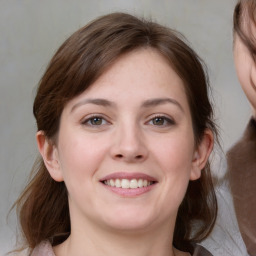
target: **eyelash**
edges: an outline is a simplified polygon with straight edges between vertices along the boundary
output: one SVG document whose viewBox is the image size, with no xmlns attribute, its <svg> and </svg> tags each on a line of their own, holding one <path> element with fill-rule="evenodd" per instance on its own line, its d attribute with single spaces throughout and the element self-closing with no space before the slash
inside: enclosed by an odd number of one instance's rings
<svg viewBox="0 0 256 256">
<path fill-rule="evenodd" d="M 92 115 L 91 115 L 81 122 L 82 125 L 93 126 L 100 126 L 105 125 L 109 123 L 103 116 L 96 114 Z M 102 120 L 100 121 L 105 123 L 96 124 L 92 124 L 92 121 L 96 121 L 94 120 L 97 119 Z"/>
<path fill-rule="evenodd" d="M 94 115 L 91 115 L 81 122 L 82 126 L 83 125 L 94 127 L 101 126 L 109 124 L 109 123 L 102 115 L 96 114 L 92 114 Z M 150 120 L 146 122 L 146 124 L 150 124 L 154 126 L 158 126 L 165 127 L 169 126 L 174 125 L 176 124 L 174 120 L 171 118 L 167 117 L 163 115 L 154 115 Z M 98 121 L 94 119 L 97 119 L 102 122 L 98 123 L 100 124 L 94 124 L 91 122 L 96 121 L 96 122 Z M 154 124 L 153 122 L 158 119 L 158 121 L 160 121 L 160 125 L 158 124 Z M 162 120 L 163 123 L 161 123 Z"/>
<path fill-rule="evenodd" d="M 155 116 L 148 121 L 148 123 L 150 123 L 157 119 L 161 120 L 165 123 L 159 125 L 152 123 L 153 126 L 160 126 L 164 127 L 174 125 L 176 124 L 174 120 L 171 118 L 167 117 L 163 115 L 157 115 Z"/>
</svg>

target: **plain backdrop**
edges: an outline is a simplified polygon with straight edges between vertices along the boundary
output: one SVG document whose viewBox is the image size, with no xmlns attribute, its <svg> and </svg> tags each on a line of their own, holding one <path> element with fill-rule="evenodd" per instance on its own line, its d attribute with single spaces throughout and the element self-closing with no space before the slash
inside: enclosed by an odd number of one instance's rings
<svg viewBox="0 0 256 256">
<path fill-rule="evenodd" d="M 10 215 L 8 223 L 6 219 L 11 206 L 25 185 L 32 165 L 37 155 L 35 140 L 36 125 L 32 113 L 32 106 L 36 87 L 52 55 L 66 38 L 79 28 L 83 26 L 92 19 L 104 14 L 115 11 L 122 11 L 152 19 L 162 24 L 178 30 L 184 34 L 208 66 L 214 101 L 216 115 L 216 119 L 220 127 L 220 134 L 224 152 L 240 137 L 250 116 L 250 108 L 236 78 L 232 54 L 232 14 L 236 0 L 124 0 L 0 0 L 0 152 L 0 256 L 12 249 L 15 242 L 16 222 L 15 211 Z M 217 166 L 215 172 L 221 172 Z"/>
</svg>

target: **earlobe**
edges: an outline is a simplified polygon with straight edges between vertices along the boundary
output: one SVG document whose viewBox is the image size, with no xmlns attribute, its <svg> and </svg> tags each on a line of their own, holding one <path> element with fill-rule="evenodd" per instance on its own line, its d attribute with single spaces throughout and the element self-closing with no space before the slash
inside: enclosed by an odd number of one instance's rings
<svg viewBox="0 0 256 256">
<path fill-rule="evenodd" d="M 37 145 L 40 153 L 43 159 L 45 165 L 48 171 L 51 176 L 55 181 L 59 182 L 63 181 L 62 171 L 61 170 L 58 156 L 58 152 L 56 147 L 45 135 L 43 131 L 38 131 L 36 135 Z"/>
<path fill-rule="evenodd" d="M 192 162 L 192 168 L 191 173 L 190 180 L 195 180 L 200 178 L 202 169 L 204 168 L 206 164 L 210 154 L 212 151 L 214 138 L 213 140 L 213 134 L 211 130 L 209 129 L 208 128 L 205 132 L 203 137 L 200 143 L 194 153 L 194 156 Z"/>
</svg>

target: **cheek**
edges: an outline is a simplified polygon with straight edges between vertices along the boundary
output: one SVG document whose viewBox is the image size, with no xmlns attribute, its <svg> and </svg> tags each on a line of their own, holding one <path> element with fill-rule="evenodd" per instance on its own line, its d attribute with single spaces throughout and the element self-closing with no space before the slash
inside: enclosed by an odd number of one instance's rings
<svg viewBox="0 0 256 256">
<path fill-rule="evenodd" d="M 251 70 L 251 75 L 252 85 L 254 88 L 255 90 L 256 88 L 256 64 L 254 64 Z"/>
<path fill-rule="evenodd" d="M 251 89 L 249 93 L 248 98 L 254 110 L 254 111 L 256 115 L 256 65 L 254 65 L 251 72 L 251 83 L 252 81 Z"/>
<path fill-rule="evenodd" d="M 247 77 L 249 77 L 249 72 L 247 71 L 248 69 L 247 64 L 242 61 L 241 58 L 237 58 L 239 57 L 235 58 L 235 66 L 238 79 L 242 87 L 244 87 L 247 82 Z"/>
<path fill-rule="evenodd" d="M 61 151 L 60 152 L 60 159 L 61 169 L 63 173 L 64 179 L 67 183 L 74 182 L 90 184 L 93 178 L 95 173 L 106 154 L 107 149 L 105 145 L 102 141 L 97 143 L 97 139 L 91 139 L 86 137 L 80 136 L 76 136 L 78 137 L 73 136 L 72 139 L 67 140 L 63 140 L 60 146 Z"/>
<path fill-rule="evenodd" d="M 194 144 L 193 140 L 188 139 L 192 136 L 187 135 L 189 136 L 176 136 L 173 138 L 168 139 L 164 140 L 161 144 L 161 148 L 159 150 L 159 157 L 164 161 L 162 161 L 166 166 L 167 172 L 172 171 L 186 171 L 189 166 L 191 166 Z"/>
<path fill-rule="evenodd" d="M 254 62 L 248 51 L 245 47 L 245 46 L 238 44 L 239 45 L 235 46 L 234 55 L 234 59 L 237 76 L 240 83 L 246 94 L 248 89 L 251 85 L 251 79 L 253 79 L 253 70 Z"/>
<path fill-rule="evenodd" d="M 247 62 L 242 68 L 241 65 L 237 69 L 237 75 L 242 88 L 247 98 L 252 106 L 256 109 L 256 71 L 254 66 L 250 66 Z"/>
<path fill-rule="evenodd" d="M 77 210 L 75 209 L 80 209 L 80 211 L 84 212 L 84 205 L 90 205 L 93 209 L 93 205 L 97 204 L 93 198 L 93 195 L 98 191 L 95 191 L 95 185 L 98 181 L 95 174 L 99 168 L 106 154 L 106 148 L 103 143 L 97 143 L 97 140 L 93 140 L 85 138 L 82 136 L 78 136 L 76 139 L 73 135 L 72 140 L 66 141 L 62 141 L 60 156 L 61 170 L 63 174 L 63 178 L 67 188 L 69 196 L 69 201 L 70 211 L 73 212 Z"/>
<path fill-rule="evenodd" d="M 163 202 L 164 208 L 159 207 L 162 213 L 165 213 L 166 217 L 170 216 L 174 212 L 176 212 L 182 201 L 185 195 L 188 185 L 190 178 L 191 168 L 192 170 L 193 145 L 192 140 L 189 144 L 187 140 L 176 139 L 164 142 L 162 149 L 158 151 L 158 163 L 163 173 L 163 179 L 161 184 L 162 190 L 160 197 L 158 201 Z"/>
<path fill-rule="evenodd" d="M 240 84 L 244 92 L 248 99 L 250 92 L 251 88 L 250 73 L 248 71 L 249 67 L 246 68 L 246 65 L 245 67 L 241 67 L 237 68 L 237 76 Z"/>
<path fill-rule="evenodd" d="M 155 148 L 154 155 L 157 156 L 157 162 L 161 169 L 163 173 L 163 180 L 165 184 L 165 192 L 162 194 L 169 198 L 173 198 L 173 194 L 175 194 L 176 205 L 179 205 L 183 198 L 186 191 L 187 187 L 190 177 L 192 169 L 192 163 L 194 152 L 194 144 L 193 135 L 190 136 L 190 132 L 188 131 L 186 136 L 183 134 L 165 140 L 161 143 L 161 147 L 159 149 Z"/>
</svg>

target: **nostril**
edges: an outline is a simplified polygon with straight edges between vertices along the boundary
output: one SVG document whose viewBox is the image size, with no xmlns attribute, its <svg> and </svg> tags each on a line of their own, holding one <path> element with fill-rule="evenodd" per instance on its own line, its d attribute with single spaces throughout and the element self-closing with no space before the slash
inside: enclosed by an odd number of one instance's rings
<svg viewBox="0 0 256 256">
<path fill-rule="evenodd" d="M 122 158 L 124 156 L 122 154 L 118 154 L 117 153 L 116 158 Z"/>
<path fill-rule="evenodd" d="M 142 155 L 138 155 L 137 154 L 136 159 L 140 159 L 144 157 Z"/>
</svg>

